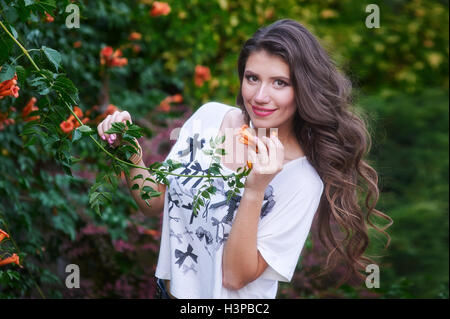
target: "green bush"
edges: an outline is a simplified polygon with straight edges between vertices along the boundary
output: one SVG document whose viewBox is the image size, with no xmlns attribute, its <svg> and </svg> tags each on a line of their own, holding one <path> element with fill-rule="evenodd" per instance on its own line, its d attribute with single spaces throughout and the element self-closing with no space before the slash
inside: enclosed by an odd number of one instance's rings
<svg viewBox="0 0 450 319">
<path fill-rule="evenodd" d="M 381 268 L 381 287 L 376 295 L 391 298 L 448 297 L 448 229 L 448 5 L 438 1 L 397 1 L 380 4 L 381 25 L 380 29 L 369 29 L 363 24 L 368 14 L 360 1 L 264 1 L 210 0 L 170 1 L 170 14 L 153 17 L 149 14 L 153 1 L 74 1 L 81 13 L 80 28 L 69 29 L 64 25 L 70 13 L 64 10 L 73 1 L 35 0 L 0 0 L 0 20 L 5 27 L 0 29 L 0 83 L 17 76 L 20 96 L 0 98 L 0 227 L 12 236 L 0 243 L 0 259 L 18 253 L 22 267 L 13 264 L 0 267 L 0 298 L 61 297 L 80 297 L 151 298 L 154 290 L 152 278 L 158 251 L 160 219 L 131 214 L 139 209 L 131 197 L 121 174 L 126 168 L 99 148 L 103 141 L 94 142 L 96 126 L 102 118 L 116 106 L 131 113 L 143 136 L 140 141 L 145 147 L 147 165 L 162 160 L 170 148 L 168 133 L 201 104 L 213 99 L 233 105 L 239 86 L 236 68 L 237 57 L 243 42 L 260 27 L 281 18 L 292 18 L 304 24 L 318 37 L 342 70 L 350 76 L 355 85 L 358 105 L 372 116 L 374 141 L 371 157 L 380 175 L 381 191 L 379 208 L 394 219 L 391 246 Z M 301 267 L 292 284 L 281 286 L 279 297 L 302 298 L 332 297 L 363 298 L 364 294 L 350 285 L 332 291 L 326 282 L 315 281 L 309 287 Z M 76 291 L 65 288 L 65 264 L 76 263 L 82 266 L 82 288 Z M 106 68 L 100 61 L 100 52 L 107 46 L 120 50 L 127 63 L 122 66 Z M 66 134 L 59 126 L 73 114 L 75 105 L 81 109 L 87 123 Z M 209 66 L 211 77 L 205 76 L 201 85 L 196 85 L 196 66 Z M 370 251 L 377 255 L 383 246 L 375 238 Z M 183 103 L 168 102 L 176 94 L 182 94 Z M 29 59 L 5 29 L 27 50 Z M 119 150 L 115 155 L 125 158 L 131 154 Z M 130 38 L 131 32 L 138 32 L 142 37 Z M 301 264 L 310 253 L 306 248 Z M 53 22 L 46 16 L 46 12 L 55 18 Z M 33 116 L 40 116 L 39 120 L 29 121 Z M 42 71 L 38 72 L 31 58 Z"/>
</svg>

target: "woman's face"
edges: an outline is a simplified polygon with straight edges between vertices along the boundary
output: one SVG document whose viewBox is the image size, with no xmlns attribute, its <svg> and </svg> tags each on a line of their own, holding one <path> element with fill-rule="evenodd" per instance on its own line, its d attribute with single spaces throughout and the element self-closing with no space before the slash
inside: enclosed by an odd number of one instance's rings
<svg viewBox="0 0 450 319">
<path fill-rule="evenodd" d="M 251 53 L 246 63 L 242 87 L 242 97 L 247 111 L 253 124 L 257 128 L 277 128 L 285 133 L 292 131 L 291 127 L 296 109 L 294 98 L 294 91 L 290 77 L 289 67 L 282 58 L 274 55 L 270 55 L 265 51 Z"/>
</svg>

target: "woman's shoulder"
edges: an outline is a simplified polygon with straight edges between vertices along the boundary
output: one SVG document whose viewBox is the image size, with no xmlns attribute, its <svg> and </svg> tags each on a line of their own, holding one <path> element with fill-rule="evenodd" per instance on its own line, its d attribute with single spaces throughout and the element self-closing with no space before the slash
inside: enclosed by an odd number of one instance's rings
<svg viewBox="0 0 450 319">
<path fill-rule="evenodd" d="M 229 111 L 233 109 L 240 110 L 239 108 L 222 103 L 217 102 L 213 101 L 214 102 L 208 102 L 202 105 L 193 112 L 182 126 L 180 134 L 187 135 L 189 136 L 196 133 L 202 132 L 202 134 L 206 134 L 210 133 L 209 129 L 210 130 L 215 132 L 219 126 L 225 116 Z"/>
<path fill-rule="evenodd" d="M 284 174 L 283 175 L 283 185 L 294 185 L 298 186 L 301 190 L 313 193 L 314 194 L 321 194 L 323 190 L 324 184 L 320 176 L 317 171 L 313 166 L 308 160 L 306 156 L 300 158 L 286 164 L 283 170 Z"/>
<path fill-rule="evenodd" d="M 237 107 L 218 102 L 214 101 L 210 101 L 200 106 L 200 107 L 193 113 L 199 116 L 203 116 L 212 115 L 216 116 L 223 112 L 226 112 L 233 108 L 238 109 Z"/>
</svg>

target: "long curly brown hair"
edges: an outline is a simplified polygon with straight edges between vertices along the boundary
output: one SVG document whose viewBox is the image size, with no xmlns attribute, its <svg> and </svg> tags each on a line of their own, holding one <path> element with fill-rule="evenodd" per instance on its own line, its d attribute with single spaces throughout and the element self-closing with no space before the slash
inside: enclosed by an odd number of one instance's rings
<svg viewBox="0 0 450 319">
<path fill-rule="evenodd" d="M 353 107 L 352 82 L 342 74 L 315 37 L 302 25 L 294 20 L 284 19 L 260 29 L 244 44 L 238 59 L 238 70 L 241 88 L 247 59 L 253 53 L 263 50 L 268 53 L 280 57 L 290 66 L 290 76 L 295 93 L 295 100 L 298 111 L 295 115 L 295 129 L 296 136 L 308 160 L 320 176 L 324 184 L 324 190 L 316 216 L 319 229 L 318 237 L 328 252 L 325 269 L 320 275 L 330 272 L 336 266 L 338 261 L 344 261 L 348 271 L 337 286 L 344 283 L 354 275 L 362 279 L 361 270 L 365 270 L 366 265 L 374 262 L 364 254 L 369 245 L 368 224 L 388 238 L 385 248 L 389 247 L 390 237 L 385 230 L 394 223 L 390 217 L 374 208 L 379 199 L 378 178 L 377 172 L 364 160 L 371 148 L 371 136 L 367 129 L 367 119 Z M 241 108 L 248 124 L 249 116 L 245 108 L 241 89 L 235 101 Z M 370 218 L 375 215 L 388 221 L 387 225 L 380 227 L 373 223 Z M 358 196 L 366 195 L 363 205 L 358 204 Z"/>
</svg>

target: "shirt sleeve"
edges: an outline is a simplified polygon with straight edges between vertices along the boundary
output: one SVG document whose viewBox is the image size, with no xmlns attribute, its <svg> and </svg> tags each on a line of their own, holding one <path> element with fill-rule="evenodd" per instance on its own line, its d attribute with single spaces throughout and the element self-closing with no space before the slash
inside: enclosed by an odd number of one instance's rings
<svg viewBox="0 0 450 319">
<path fill-rule="evenodd" d="M 260 220 L 257 238 L 257 248 L 268 265 L 267 269 L 262 273 L 261 278 L 269 279 L 287 282 L 291 281 L 301 253 L 310 230 L 313 219 L 318 207 L 323 190 L 323 184 L 321 180 L 317 178 L 303 184 L 294 192 L 289 192 L 288 185 L 284 189 L 282 183 L 278 184 L 278 190 L 274 186 L 275 202 L 272 211 Z M 286 185 L 291 183 L 283 183 Z"/>
</svg>

